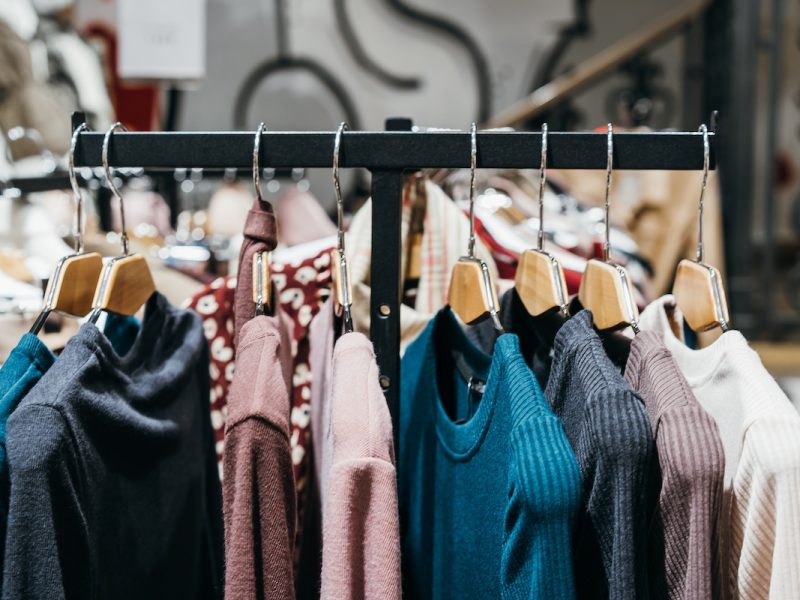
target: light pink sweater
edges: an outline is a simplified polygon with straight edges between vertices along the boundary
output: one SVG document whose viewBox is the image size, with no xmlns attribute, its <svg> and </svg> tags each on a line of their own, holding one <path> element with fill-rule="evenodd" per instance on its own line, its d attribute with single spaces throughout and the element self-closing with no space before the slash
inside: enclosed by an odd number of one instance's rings
<svg viewBox="0 0 800 600">
<path fill-rule="evenodd" d="M 330 391 L 316 396 L 312 411 L 319 411 L 315 441 L 321 445 L 321 487 L 323 531 L 321 599 L 401 600 L 401 575 L 398 506 L 391 419 L 378 379 L 379 375 L 371 342 L 359 332 L 343 335 L 336 343 L 330 364 Z M 331 313 L 326 305 L 319 315 L 332 325 Z"/>
</svg>

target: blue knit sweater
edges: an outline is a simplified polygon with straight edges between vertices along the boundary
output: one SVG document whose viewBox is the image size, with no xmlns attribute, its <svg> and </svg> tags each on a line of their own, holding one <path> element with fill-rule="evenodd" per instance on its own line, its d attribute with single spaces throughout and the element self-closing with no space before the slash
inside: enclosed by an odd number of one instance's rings
<svg viewBox="0 0 800 600">
<path fill-rule="evenodd" d="M 559 420 L 555 417 L 519 351 L 519 339 L 510 333 L 499 338 L 492 358 L 471 344 L 449 309 L 443 309 L 407 351 L 402 362 L 399 467 L 399 491 L 405 596 L 414 599 L 525 598 L 567 599 L 575 597 L 571 547 L 571 539 L 580 501 L 580 479 L 578 465 Z"/>
</svg>

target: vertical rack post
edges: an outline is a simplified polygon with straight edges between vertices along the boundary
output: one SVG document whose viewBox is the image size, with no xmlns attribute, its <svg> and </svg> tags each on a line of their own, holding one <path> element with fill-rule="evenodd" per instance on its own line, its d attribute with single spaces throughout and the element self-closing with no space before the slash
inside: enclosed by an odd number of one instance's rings
<svg viewBox="0 0 800 600">
<path fill-rule="evenodd" d="M 401 226 L 402 216 L 403 171 L 395 169 L 375 169 L 371 171 L 372 177 L 372 232 L 370 322 L 370 336 L 375 348 L 380 375 L 379 381 L 384 393 L 392 420 L 395 456 L 399 456 L 399 443 L 400 329 L 400 293 L 402 238 Z M 385 131 L 411 131 L 413 123 L 411 119 L 399 117 L 385 119 Z"/>
<path fill-rule="evenodd" d="M 376 169 L 372 171 L 372 229 L 370 323 L 370 336 L 375 348 L 380 375 L 380 381 L 392 419 L 396 457 L 399 451 L 399 440 L 400 330 L 400 303 L 401 231 L 403 171 Z"/>
</svg>

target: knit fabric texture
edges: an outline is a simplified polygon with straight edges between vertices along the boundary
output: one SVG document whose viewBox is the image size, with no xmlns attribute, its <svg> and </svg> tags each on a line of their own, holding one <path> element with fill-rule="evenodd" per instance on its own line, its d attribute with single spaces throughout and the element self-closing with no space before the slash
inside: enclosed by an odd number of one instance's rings
<svg viewBox="0 0 800 600">
<path fill-rule="evenodd" d="M 397 482 L 394 458 L 392 422 L 386 401 L 378 381 L 379 374 L 371 342 L 362 334 L 355 332 L 343 335 L 336 343 L 332 363 L 332 384 L 328 425 L 324 433 L 327 442 L 324 450 L 331 453 L 326 487 L 322 488 L 323 510 L 323 530 L 321 598 L 327 600 L 401 600 L 401 571 Z"/>
<path fill-rule="evenodd" d="M 0 560 L 3 554 L 8 505 L 9 487 L 9 478 L 6 451 L 7 425 L 8 418 L 28 392 L 39 380 L 55 361 L 56 357 L 40 338 L 32 333 L 26 333 L 0 368 Z M 136 318 L 109 314 L 104 329 L 109 340 L 117 353 L 124 355 L 130 350 L 139 329 L 139 324 Z"/>
<path fill-rule="evenodd" d="M 578 596 L 582 598 L 609 598 L 615 600 L 643 599 L 648 597 L 647 567 L 648 525 L 656 505 L 657 489 L 656 463 L 653 436 L 644 406 L 605 353 L 602 342 L 593 327 L 591 313 L 583 310 L 564 323 L 556 336 L 552 368 L 545 394 L 554 410 L 564 423 L 566 434 L 578 460 L 583 485 L 583 501 L 575 538 L 574 554 Z"/>
<path fill-rule="evenodd" d="M 580 481 L 577 462 L 567 440 L 561 422 L 553 415 L 533 375 L 520 354 L 518 337 L 509 333 L 499 338 L 492 358 L 470 343 L 450 309 L 443 309 L 411 346 L 403 358 L 400 406 L 399 490 L 404 587 L 405 596 L 416 599 L 523 598 L 575 598 L 571 542 L 580 499 Z"/>
<path fill-rule="evenodd" d="M 296 521 L 296 499 L 289 438 L 291 349 L 286 318 L 278 311 L 275 317 L 258 316 L 242 325 L 237 350 L 235 372 L 229 395 L 225 435 L 223 498 L 225 529 L 225 599 L 236 600 L 259 598 L 295 598 L 293 559 Z"/>
<path fill-rule="evenodd" d="M 68 343 L 59 358 L 22 401 L 8 420 L 8 455 L 11 485 L 3 590 L 3 599 L 30 598 L 222 598 L 223 559 L 221 498 L 208 409 L 208 354 L 199 317 L 173 307 L 157 291 L 148 302 L 141 331 L 127 355 L 120 357 L 97 326 L 86 322 Z"/>
<path fill-rule="evenodd" d="M 657 511 L 652 521 L 649 537 L 651 599 L 688 600 L 720 599 L 721 589 L 718 518 L 721 510 L 724 469 L 724 454 L 716 422 L 699 404 L 664 343 L 662 334 L 643 330 L 633 339 L 624 377 L 643 400 L 654 432 L 661 483 Z"/>
<path fill-rule="evenodd" d="M 725 455 L 725 474 L 721 534 L 723 577 L 729 598 L 766 598 L 777 600 L 800 598 L 800 429 L 800 416 L 739 331 L 728 330 L 710 345 L 699 350 L 688 349 L 674 332 L 682 332 L 683 318 L 672 296 L 664 296 L 647 307 L 641 316 L 641 328 L 662 332 L 665 343 L 701 405 L 717 422 Z"/>
<path fill-rule="evenodd" d="M 8 473 L 6 457 L 6 435 L 8 418 L 18 404 L 56 360 L 56 356 L 36 334 L 26 333 L 9 355 L 8 359 L 0 366 L 0 480 L 7 485 Z M 127 354 L 133 344 L 139 329 L 139 324 L 136 318 L 109 314 L 107 318 L 104 330 L 115 351 L 121 355 Z M 7 497 L 6 492 L 0 501 L 0 508 L 4 516 Z"/>
</svg>

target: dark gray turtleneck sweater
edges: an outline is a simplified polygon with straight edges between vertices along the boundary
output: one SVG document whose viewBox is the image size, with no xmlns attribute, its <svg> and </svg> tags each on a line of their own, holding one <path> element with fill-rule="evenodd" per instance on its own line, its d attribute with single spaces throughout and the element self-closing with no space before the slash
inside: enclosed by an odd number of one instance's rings
<svg viewBox="0 0 800 600">
<path fill-rule="evenodd" d="M 11 481 L 3 592 L 3 599 L 221 598 L 223 560 L 221 498 L 208 405 L 208 352 L 199 316 L 173 307 L 157 292 L 148 303 L 141 331 L 127 355 L 118 356 L 106 336 L 90 323 L 84 324 L 46 374 L 36 384 L 9 419 L 7 447 Z"/>
<path fill-rule="evenodd" d="M 647 567 L 647 530 L 657 501 L 658 481 L 653 437 L 645 407 L 606 354 L 601 340 L 593 328 L 591 313 L 583 310 L 567 321 L 556 334 L 552 366 L 545 394 L 556 414 L 561 418 L 568 438 L 578 460 L 583 485 L 583 502 L 575 537 L 574 557 L 578 598 L 624 600 L 648 598 Z"/>
</svg>

